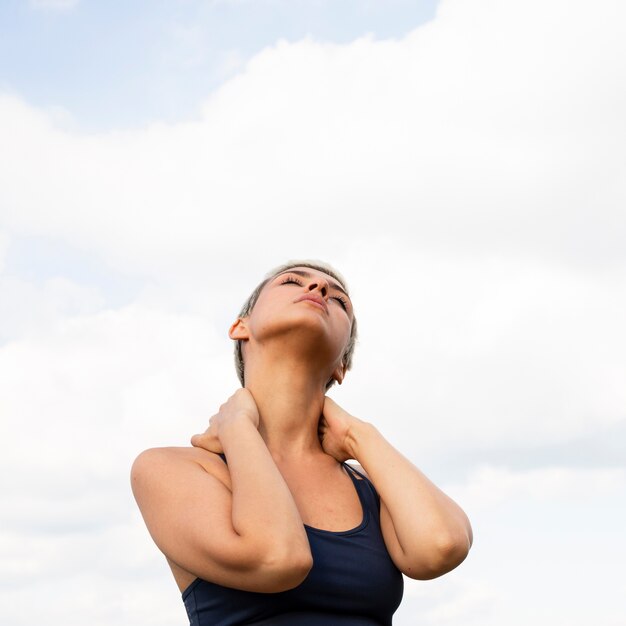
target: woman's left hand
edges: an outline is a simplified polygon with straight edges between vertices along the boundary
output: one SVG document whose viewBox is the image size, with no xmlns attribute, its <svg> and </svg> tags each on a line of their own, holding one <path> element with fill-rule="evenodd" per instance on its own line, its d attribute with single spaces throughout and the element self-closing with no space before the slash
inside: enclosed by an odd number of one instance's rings
<svg viewBox="0 0 626 626">
<path fill-rule="evenodd" d="M 318 431 L 323 450 L 338 461 L 341 462 L 351 459 L 355 459 L 354 452 L 354 436 L 353 429 L 356 425 L 364 423 L 361 420 L 349 414 L 330 398 L 326 395 L 323 409 L 323 413 L 319 421 Z"/>
</svg>

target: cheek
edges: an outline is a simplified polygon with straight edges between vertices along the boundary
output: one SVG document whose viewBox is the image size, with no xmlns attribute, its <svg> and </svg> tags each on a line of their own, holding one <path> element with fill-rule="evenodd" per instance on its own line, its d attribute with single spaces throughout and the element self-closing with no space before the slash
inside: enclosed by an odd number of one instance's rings
<svg viewBox="0 0 626 626">
<path fill-rule="evenodd" d="M 249 317 L 248 323 L 248 327 L 253 335 L 259 336 L 264 335 L 268 332 L 284 328 L 286 324 L 294 322 L 291 317 L 296 310 L 291 310 L 287 304 L 279 299 L 274 299 L 267 297 L 263 299 L 259 298 Z"/>
<path fill-rule="evenodd" d="M 351 329 L 351 325 L 349 321 L 346 323 L 341 325 L 341 327 L 338 331 L 338 337 L 339 341 L 343 347 L 344 351 L 350 341 Z"/>
<path fill-rule="evenodd" d="M 268 298 L 261 295 L 255 304 L 255 305 L 249 316 L 252 322 L 258 324 L 273 317 L 275 307 L 271 298 Z"/>
</svg>

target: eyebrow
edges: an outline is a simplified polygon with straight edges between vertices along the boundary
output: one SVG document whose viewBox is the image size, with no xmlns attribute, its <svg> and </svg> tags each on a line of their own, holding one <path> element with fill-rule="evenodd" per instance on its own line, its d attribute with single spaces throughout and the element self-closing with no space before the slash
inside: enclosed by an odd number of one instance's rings
<svg viewBox="0 0 626 626">
<path fill-rule="evenodd" d="M 311 278 L 313 275 L 309 272 L 301 270 L 286 270 L 276 275 L 276 277 L 289 273 L 298 275 L 307 278 Z M 329 279 L 328 282 L 330 286 L 334 289 L 339 291 L 345 295 L 349 298 L 348 294 L 342 286 L 335 282 Z"/>
</svg>

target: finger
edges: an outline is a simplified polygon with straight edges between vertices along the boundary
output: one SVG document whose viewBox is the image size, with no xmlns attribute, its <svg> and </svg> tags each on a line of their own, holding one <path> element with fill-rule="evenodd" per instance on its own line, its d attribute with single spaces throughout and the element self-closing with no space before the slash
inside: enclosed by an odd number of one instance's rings
<svg viewBox="0 0 626 626">
<path fill-rule="evenodd" d="M 191 439 L 191 444 L 195 447 L 201 448 L 209 452 L 219 453 L 223 453 L 223 448 L 218 440 L 214 438 L 209 437 L 205 437 L 201 435 L 195 435 Z"/>
<path fill-rule="evenodd" d="M 196 447 L 206 447 L 209 442 L 213 439 L 205 433 L 201 433 L 193 435 L 190 440 L 191 444 Z"/>
</svg>

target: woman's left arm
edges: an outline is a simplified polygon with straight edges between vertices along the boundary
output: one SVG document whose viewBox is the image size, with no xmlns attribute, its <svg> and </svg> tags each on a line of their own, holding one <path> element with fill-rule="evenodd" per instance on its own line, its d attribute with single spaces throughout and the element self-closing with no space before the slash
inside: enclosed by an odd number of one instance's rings
<svg viewBox="0 0 626 626">
<path fill-rule="evenodd" d="M 324 450 L 341 462 L 351 458 L 357 460 L 366 472 L 379 494 L 381 502 L 381 527 L 386 546 L 394 563 L 404 574 L 412 578 L 425 580 L 438 577 L 454 569 L 466 558 L 473 541 L 471 525 L 463 510 L 434 484 L 418 469 L 385 440 L 374 426 L 349 414 L 330 398 L 326 397 L 320 427 L 320 436 Z"/>
</svg>

